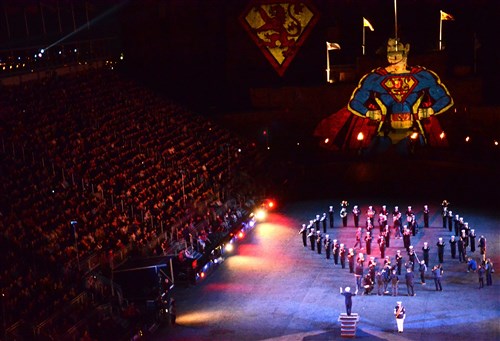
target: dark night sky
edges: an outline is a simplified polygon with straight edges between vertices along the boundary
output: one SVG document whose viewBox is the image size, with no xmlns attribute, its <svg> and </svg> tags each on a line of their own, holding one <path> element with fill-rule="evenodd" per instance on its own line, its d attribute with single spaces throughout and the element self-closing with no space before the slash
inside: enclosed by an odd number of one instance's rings
<svg viewBox="0 0 500 341">
<path fill-rule="evenodd" d="M 310 0 L 320 12 L 320 19 L 282 78 L 276 73 L 239 23 L 238 18 L 251 0 L 130 0 L 118 11 L 112 12 L 92 24 L 91 28 L 69 38 L 74 40 L 115 36 L 120 42 L 120 50 L 125 52 L 127 69 L 156 84 L 171 83 L 170 91 L 185 91 L 199 86 L 212 89 L 248 89 L 248 87 L 318 85 L 324 82 L 324 41 L 338 42 L 343 48 L 332 56 L 332 64 L 354 64 L 361 55 L 362 33 L 362 17 L 367 18 L 375 28 L 374 33 L 366 29 L 366 57 L 377 58 L 376 51 L 385 45 L 387 38 L 394 35 L 394 0 Z M 500 16 L 500 0 L 398 0 L 398 34 L 411 44 L 410 65 L 414 56 L 431 53 L 437 49 L 439 29 L 439 9 L 452 14 L 456 20 L 443 22 L 443 39 L 450 69 L 463 65 L 470 67 L 474 64 L 474 35 L 481 45 L 477 52 L 477 71 L 492 86 L 497 82 L 499 56 L 497 45 L 499 29 L 497 21 Z M 2 8 L 5 15 L 0 15 L 0 51 L 15 47 L 47 45 L 73 31 L 74 25 L 71 14 L 71 3 L 74 7 L 76 27 L 86 24 L 86 3 L 90 4 L 88 15 L 91 20 L 124 1 L 110 0 L 75 0 L 69 1 L 43 0 L 46 35 L 42 31 L 41 13 L 38 0 L 4 0 Z M 59 30 L 56 7 L 57 2 L 61 5 L 62 34 Z M 30 36 L 27 36 L 23 13 L 27 13 Z M 6 19 L 8 17 L 9 39 Z M 164 82 L 167 77 L 172 82 Z"/>
</svg>

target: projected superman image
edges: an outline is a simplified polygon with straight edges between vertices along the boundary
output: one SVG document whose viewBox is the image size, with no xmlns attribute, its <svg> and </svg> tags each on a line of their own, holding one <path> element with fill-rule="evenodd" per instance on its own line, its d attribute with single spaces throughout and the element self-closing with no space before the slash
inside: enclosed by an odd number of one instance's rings
<svg viewBox="0 0 500 341">
<path fill-rule="evenodd" d="M 405 150 L 410 146 L 427 144 L 440 145 L 444 144 L 443 137 L 439 136 L 442 131 L 434 116 L 443 113 L 453 106 L 453 100 L 448 91 L 435 73 L 422 67 L 411 67 L 407 65 L 407 59 L 410 48 L 410 44 L 403 44 L 400 40 L 392 38 L 387 41 L 387 66 L 378 68 L 365 75 L 360 81 L 353 93 L 346 108 L 333 115 L 337 121 L 332 128 L 327 126 L 331 120 L 327 119 L 320 123 L 315 132 L 315 136 L 331 137 L 342 132 L 342 138 L 341 147 L 347 149 L 351 148 L 364 147 L 374 150 L 383 151 L 387 149 L 392 145 L 398 145 L 399 150 Z M 345 123 L 339 125 L 340 120 Z"/>
</svg>

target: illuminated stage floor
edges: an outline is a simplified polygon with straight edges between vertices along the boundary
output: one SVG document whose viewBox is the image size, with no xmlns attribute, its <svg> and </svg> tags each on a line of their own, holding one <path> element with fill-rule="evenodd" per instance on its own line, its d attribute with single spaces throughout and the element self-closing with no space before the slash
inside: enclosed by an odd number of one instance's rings
<svg viewBox="0 0 500 341">
<path fill-rule="evenodd" d="M 160 329 L 156 340 L 331 340 L 340 339 L 340 324 L 337 320 L 339 313 L 344 312 L 344 297 L 339 294 L 339 286 L 355 286 L 354 275 L 333 262 L 303 246 L 298 230 L 301 224 L 326 210 L 330 204 L 338 204 L 342 198 L 333 197 L 333 201 L 297 201 L 272 214 L 266 223 L 259 224 L 215 272 L 196 286 L 188 289 L 178 288 L 175 296 L 178 304 L 177 326 L 165 326 Z M 497 274 L 493 274 L 493 285 L 478 290 L 478 276 L 474 273 L 466 273 L 467 265 L 451 258 L 448 242 L 444 260 L 443 292 L 436 292 L 430 271 L 427 275 L 427 285 L 422 286 L 416 278 L 416 297 L 408 297 L 403 279 L 399 285 L 399 296 L 357 296 L 353 298 L 353 311 L 361 315 L 356 338 L 371 340 L 497 340 L 500 336 L 500 286 Z M 484 234 L 488 243 L 488 255 L 498 265 L 499 235 L 496 231 L 499 221 L 490 214 L 456 204 L 453 208 L 480 234 Z M 440 236 L 447 242 L 451 234 L 442 227 L 439 202 L 429 202 L 432 213 L 430 228 L 420 230 L 412 240 L 419 257 L 424 240 L 428 241 L 431 248 L 430 266 L 438 263 L 436 242 Z M 355 230 L 350 219 L 348 228 L 339 228 L 340 219 L 336 217 L 336 227 L 327 230 L 330 236 L 353 247 Z M 423 206 L 424 202 L 383 202 L 349 198 L 351 204 L 358 203 L 364 213 L 369 204 L 379 207 L 384 203 L 391 209 L 394 204 L 404 208 L 411 204 L 415 209 Z M 402 300 L 408 311 L 404 334 L 398 334 L 393 313 L 395 302 Z M 402 240 L 392 240 L 386 255 L 393 257 L 397 249 L 403 250 Z M 372 248 L 372 255 L 380 259 L 379 248 Z M 473 257 L 480 258 L 477 249 Z"/>
<path fill-rule="evenodd" d="M 451 258 L 448 241 L 451 234 L 441 226 L 440 205 L 444 198 L 451 202 L 450 210 L 464 218 L 480 237 L 481 233 L 487 238 L 488 254 L 494 264 L 500 264 L 500 247 L 497 168 L 483 162 L 448 162 L 440 159 L 419 160 L 390 159 L 371 162 L 310 162 L 286 174 L 285 202 L 263 223 L 250 232 L 231 256 L 213 273 L 197 285 L 187 289 L 177 287 L 175 295 L 178 305 L 178 325 L 161 327 L 155 340 L 332 340 L 340 339 L 339 313 L 345 312 L 344 298 L 339 292 L 339 287 L 355 286 L 355 276 L 322 255 L 303 247 L 299 231 L 301 224 L 328 210 L 329 205 L 335 205 L 335 229 L 328 229 L 331 238 L 352 247 L 355 233 L 351 215 L 348 228 L 340 228 L 339 208 L 341 200 L 349 200 L 351 210 L 353 205 L 359 205 L 364 214 L 369 204 L 378 209 L 385 204 L 390 212 L 396 204 L 404 212 L 409 204 L 416 211 L 419 224 L 423 226 L 421 212 L 424 204 L 428 204 L 431 210 L 431 228 L 422 228 L 412 241 L 418 256 L 422 259 L 422 246 L 426 240 L 431 247 L 430 267 L 438 263 L 436 243 L 441 236 L 446 243 L 444 261 L 443 292 L 437 292 L 429 269 L 425 287 L 415 280 L 416 297 L 407 297 L 404 279 L 400 277 L 399 296 L 357 296 L 353 298 L 353 311 L 360 315 L 356 338 L 373 340 L 500 340 L 500 280 L 497 273 L 493 273 L 493 285 L 479 290 L 477 273 L 466 273 L 467 265 Z M 398 334 L 393 312 L 396 302 L 402 300 L 408 311 L 404 334 Z M 386 254 L 393 258 L 397 249 L 404 250 L 402 240 L 392 239 Z M 380 259 L 379 251 L 372 242 L 372 255 Z M 471 255 L 479 260 L 479 250 Z"/>
</svg>

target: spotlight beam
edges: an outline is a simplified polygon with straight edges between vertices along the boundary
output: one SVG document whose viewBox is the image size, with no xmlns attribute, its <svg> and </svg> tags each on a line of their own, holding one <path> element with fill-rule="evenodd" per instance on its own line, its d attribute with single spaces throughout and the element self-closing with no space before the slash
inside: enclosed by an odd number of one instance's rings
<svg viewBox="0 0 500 341">
<path fill-rule="evenodd" d="M 101 20 L 105 17 L 121 8 L 122 7 L 131 0 L 126 0 L 112 7 L 91 20 L 91 21 L 82 25 L 76 29 L 72 32 L 61 38 L 48 46 L 44 48 L 44 52 L 53 47 L 61 43 L 71 37 L 75 35 L 86 28 L 88 28 L 92 25 Z"/>
</svg>

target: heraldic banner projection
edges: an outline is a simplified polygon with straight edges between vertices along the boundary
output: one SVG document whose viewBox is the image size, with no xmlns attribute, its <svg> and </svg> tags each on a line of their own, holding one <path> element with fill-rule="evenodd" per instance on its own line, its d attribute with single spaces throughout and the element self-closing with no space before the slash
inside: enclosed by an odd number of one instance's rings
<svg viewBox="0 0 500 341">
<path fill-rule="evenodd" d="M 352 94 L 347 106 L 324 120 L 316 127 L 314 135 L 332 141 L 331 148 L 344 150 L 364 148 L 371 150 L 383 151 L 396 143 L 403 149 L 411 144 L 438 146 L 447 146 L 445 136 L 438 121 L 434 116 L 449 110 L 453 105 L 453 100 L 445 86 L 434 72 L 419 66 L 412 67 L 407 65 L 407 58 L 411 45 L 403 43 L 400 39 L 392 38 L 387 41 L 387 66 L 377 68 L 364 76 Z"/>
<path fill-rule="evenodd" d="M 319 13 L 310 1 L 302 0 L 290 0 L 286 1 L 272 0 L 255 0 L 250 2 L 240 17 L 240 22 L 275 70 L 282 77 L 302 45 L 319 19 Z"/>
</svg>

